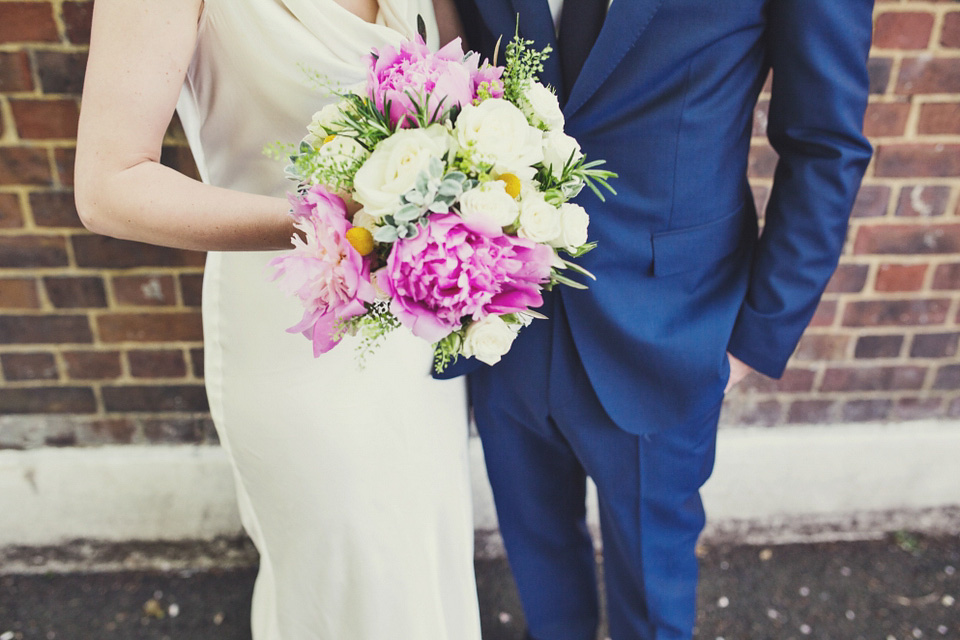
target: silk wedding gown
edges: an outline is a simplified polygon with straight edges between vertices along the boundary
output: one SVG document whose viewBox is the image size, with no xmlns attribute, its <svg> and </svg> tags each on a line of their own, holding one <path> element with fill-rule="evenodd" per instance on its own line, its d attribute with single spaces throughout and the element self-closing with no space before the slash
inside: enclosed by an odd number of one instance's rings
<svg viewBox="0 0 960 640">
<path fill-rule="evenodd" d="M 306 338 L 284 331 L 300 319 L 302 308 L 268 280 L 270 253 L 209 253 L 203 290 L 207 393 L 217 432 L 233 463 L 242 522 L 260 552 L 261 562 L 253 599 L 252 623 L 254 640 L 480 640 L 473 566 L 473 531 L 467 460 L 467 413 L 464 382 L 431 380 L 431 346 L 402 330 L 394 332 L 361 372 L 350 339 L 316 360 Z M 414 36 L 419 13 L 430 29 L 428 43 L 438 44 L 431 0 L 381 0 L 378 24 L 367 23 L 331 0 L 205 0 L 196 49 L 177 108 L 204 182 L 242 191 L 281 196 L 293 185 L 283 177 L 282 163 L 263 155 L 265 144 L 300 141 L 312 114 L 329 101 L 308 84 L 306 68 L 347 86 L 363 81 L 369 49 Z"/>
</svg>

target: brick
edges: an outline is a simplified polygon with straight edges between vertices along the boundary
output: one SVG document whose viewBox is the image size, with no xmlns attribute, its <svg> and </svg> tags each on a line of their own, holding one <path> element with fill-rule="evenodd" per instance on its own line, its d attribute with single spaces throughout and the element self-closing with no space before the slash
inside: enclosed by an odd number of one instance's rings
<svg viewBox="0 0 960 640">
<path fill-rule="evenodd" d="M 764 144 L 759 145 L 751 145 L 750 152 L 748 159 L 748 177 L 753 178 L 773 177 L 778 160 L 778 155 L 771 146 Z"/>
<path fill-rule="evenodd" d="M 141 275 L 136 276 L 122 276 L 114 277 L 111 281 L 115 299 L 120 306 L 168 306 L 176 304 L 175 286 L 173 276 L 165 275 Z"/>
<path fill-rule="evenodd" d="M 77 277 L 65 276 L 63 277 L 45 277 L 43 281 L 47 292 L 48 298 L 55 308 L 102 308 L 107 306 L 105 287 L 102 279 L 98 276 L 87 276 Z"/>
<path fill-rule="evenodd" d="M 22 316 L 0 315 L 0 344 L 47 344 L 70 343 L 88 343 L 93 341 L 87 317 L 83 315 L 38 315 Z"/>
<path fill-rule="evenodd" d="M 842 420 L 852 422 L 877 421 L 884 420 L 888 418 L 893 407 L 893 402 L 888 399 L 860 399 L 849 401 L 844 404 L 842 411 Z"/>
<path fill-rule="evenodd" d="M 122 269 L 140 267 L 202 266 L 206 256 L 202 253 L 168 248 L 116 239 L 98 235 L 82 234 L 71 238 L 77 265 L 83 267 Z"/>
<path fill-rule="evenodd" d="M 848 264 L 840 264 L 831 278 L 826 288 L 826 293 L 854 293 L 862 291 L 866 283 L 869 269 L 868 265 Z"/>
<path fill-rule="evenodd" d="M 921 58 L 905 58 L 902 62 L 896 88 L 896 92 L 901 95 L 911 95 L 929 93 L 939 94 L 960 92 L 960 58 L 936 58 L 925 57 Z"/>
<path fill-rule="evenodd" d="M 958 354 L 958 341 L 960 341 L 960 333 L 954 332 L 950 333 L 920 334 L 914 336 L 910 351 L 910 356 L 914 358 L 933 358 L 952 357 Z"/>
<path fill-rule="evenodd" d="M 838 305 L 836 301 L 832 300 L 821 300 L 812 318 L 809 326 L 814 327 L 824 327 L 832 325 L 838 312 Z"/>
<path fill-rule="evenodd" d="M 75 139 L 77 134 L 77 126 L 79 115 L 79 107 L 76 100 L 72 99 L 38 100 L 28 99 L 10 100 L 10 105 L 20 138 L 28 140 Z"/>
<path fill-rule="evenodd" d="M 945 102 L 941 103 L 927 103 L 920 105 L 920 113 L 917 128 L 919 134 L 960 134 L 960 102 Z"/>
<path fill-rule="evenodd" d="M 0 388 L 0 414 L 6 413 L 13 414 L 91 414 L 97 411 L 96 401 L 92 389 L 84 387 L 36 387 Z"/>
<path fill-rule="evenodd" d="M 788 423 L 818 424 L 826 422 L 830 422 L 830 414 L 835 402 L 828 400 L 796 400 L 791 405 L 787 417 Z"/>
<path fill-rule="evenodd" d="M 187 376 L 186 364 L 182 352 L 178 350 L 131 350 L 127 355 L 131 375 L 136 378 L 177 378 Z"/>
<path fill-rule="evenodd" d="M 845 335 L 831 335 L 807 334 L 802 337 L 795 352 L 794 357 L 799 361 L 825 361 L 845 359 L 848 345 L 850 344 L 850 337 Z"/>
<path fill-rule="evenodd" d="M 953 364 L 940 367 L 933 384 L 933 389 L 942 390 L 955 390 L 960 389 L 960 364 Z"/>
<path fill-rule="evenodd" d="M 0 2 L 0 43 L 37 41 L 42 42 L 56 42 L 59 38 L 58 30 L 54 19 L 52 5 L 48 2 Z"/>
<path fill-rule="evenodd" d="M 76 428 L 77 445 L 84 446 L 112 444 L 130 444 L 137 430 L 133 421 L 125 419 L 94 419 L 78 424 Z"/>
<path fill-rule="evenodd" d="M 946 263 L 938 266 L 934 273 L 932 288 L 936 290 L 960 290 L 960 263 Z"/>
<path fill-rule="evenodd" d="M 0 185 L 18 185 L 47 186 L 52 183 L 52 175 L 48 156 L 45 149 L 17 147 L 0 147 Z"/>
<path fill-rule="evenodd" d="M 779 380 L 772 379 L 755 372 L 749 374 L 736 386 L 739 391 L 752 391 L 760 393 L 798 393 L 812 390 L 815 372 L 811 370 L 791 367 L 787 369 Z"/>
<path fill-rule="evenodd" d="M 897 420 L 913 420 L 934 418 L 942 416 L 943 412 L 943 402 L 941 398 L 901 398 L 895 403 L 891 417 Z"/>
<path fill-rule="evenodd" d="M 927 268 L 927 264 L 908 265 L 892 264 L 886 263 L 879 266 L 877 273 L 874 287 L 876 291 L 886 292 L 899 291 L 919 291 L 922 287 Z"/>
<path fill-rule="evenodd" d="M 179 278 L 183 304 L 187 306 L 196 307 L 201 306 L 202 300 L 202 288 L 203 274 L 180 274 Z"/>
<path fill-rule="evenodd" d="M 840 367 L 827 369 L 820 386 L 820 390 L 845 392 L 852 391 L 905 390 L 920 389 L 923 385 L 927 369 L 919 366 L 889 366 L 885 367 Z"/>
<path fill-rule="evenodd" d="M 58 236 L 17 235 L 19 236 L 0 237 L 0 268 L 23 268 L 68 266 L 65 239 Z"/>
<path fill-rule="evenodd" d="M 960 418 L 960 396 L 952 399 L 949 403 L 946 413 L 946 417 L 955 418 Z"/>
<path fill-rule="evenodd" d="M 201 444 L 207 442 L 208 426 L 209 420 L 200 418 L 166 418 L 168 419 L 145 420 L 143 425 L 144 435 L 147 441 L 154 444 Z"/>
<path fill-rule="evenodd" d="M 58 372 L 56 362 L 52 353 L 44 352 L 35 352 L 33 353 L 8 353 L 0 355 L 0 361 L 5 379 L 9 381 L 22 380 L 58 380 Z"/>
<path fill-rule="evenodd" d="M 41 86 L 44 94 L 74 94 L 79 95 L 82 91 L 83 81 L 87 59 L 87 52 L 71 52 L 39 51 L 34 54 Z"/>
<path fill-rule="evenodd" d="M 889 86 L 893 63 L 892 58 L 876 58 L 872 57 L 868 60 L 867 69 L 869 77 L 869 93 L 875 95 L 880 94 L 884 94 Z"/>
<path fill-rule="evenodd" d="M 780 403 L 775 400 L 754 401 L 746 397 L 737 397 L 735 401 L 730 395 L 725 402 L 721 420 L 725 424 L 733 424 L 741 426 L 761 426 L 768 427 L 779 423 L 782 419 L 783 409 Z"/>
<path fill-rule="evenodd" d="M 870 103 L 867 107 L 864 120 L 863 133 L 869 137 L 900 136 L 904 134 L 911 106 L 907 103 Z"/>
<path fill-rule="evenodd" d="M 960 176 L 960 144 L 919 144 L 901 144 L 879 145 L 875 155 L 875 175 L 882 177 L 953 177 Z"/>
<path fill-rule="evenodd" d="M 33 89 L 33 81 L 30 69 L 29 61 L 26 51 L 15 51 L 11 52 L 0 52 L 0 92 L 8 92 L 29 91 Z"/>
<path fill-rule="evenodd" d="M 928 46 L 934 22 L 934 14 L 927 12 L 886 12 L 878 15 L 874 22 L 873 46 L 880 48 L 897 49 L 924 49 Z"/>
<path fill-rule="evenodd" d="M 83 228 L 77 212 L 73 191 L 44 191 L 42 192 L 31 192 L 30 197 L 30 203 L 34 221 L 37 226 L 55 228 Z"/>
<path fill-rule="evenodd" d="M 769 115 L 769 100 L 760 100 L 755 107 L 754 112 L 752 135 L 754 137 L 762 137 L 767 135 L 767 126 Z"/>
<path fill-rule="evenodd" d="M 859 327 L 901 325 L 921 326 L 943 324 L 950 304 L 950 298 L 935 299 L 903 300 L 874 300 L 852 301 L 847 304 L 844 314 L 842 324 L 846 326 Z"/>
<path fill-rule="evenodd" d="M 0 193 L 0 228 L 19 228 L 23 226 L 23 217 L 20 204 L 20 199 L 17 194 L 9 193 Z"/>
<path fill-rule="evenodd" d="M 900 196 L 895 213 L 898 217 L 933 217 L 943 215 L 946 211 L 946 207 L 950 197 L 951 190 L 950 186 L 937 186 L 916 185 L 912 186 L 905 186 L 901 189 Z"/>
<path fill-rule="evenodd" d="M 115 412 L 204 412 L 209 410 L 205 390 L 202 385 L 160 385 L 156 386 L 140 385 L 126 385 L 122 386 L 106 386 L 101 389 L 106 411 Z"/>
<path fill-rule="evenodd" d="M 114 379 L 120 377 L 122 372 L 121 368 L 120 353 L 116 351 L 67 351 L 62 354 L 66 365 L 66 373 L 69 378 L 77 380 L 93 380 Z"/>
<path fill-rule="evenodd" d="M 859 218 L 884 216 L 886 213 L 891 194 L 891 190 L 888 186 L 872 185 L 864 185 L 859 191 L 856 197 L 851 214 L 852 217 Z"/>
<path fill-rule="evenodd" d="M 853 249 L 855 254 L 939 254 L 960 252 L 960 223 L 952 224 L 904 224 L 882 225 L 863 225 L 858 230 Z"/>
<path fill-rule="evenodd" d="M 200 179 L 199 173 L 197 169 L 191 152 L 189 148 L 185 146 L 180 146 L 164 145 L 161 150 L 160 163 L 174 169 L 181 173 L 196 180 Z"/>
<path fill-rule="evenodd" d="M 41 307 L 36 282 L 33 278 L 0 278 L 0 309 L 37 309 Z"/>
<path fill-rule="evenodd" d="M 944 22 L 941 34 L 940 44 L 945 47 L 950 48 L 960 48 L 960 12 L 950 12 L 945 15 Z"/>
<path fill-rule="evenodd" d="M 191 368 L 194 376 L 198 378 L 203 378 L 205 369 L 204 366 L 204 350 L 201 348 L 194 348 L 189 350 Z"/>
<path fill-rule="evenodd" d="M 59 184 L 68 187 L 72 187 L 74 183 L 75 148 L 57 148 L 54 153 L 54 159 L 59 177 Z"/>
<path fill-rule="evenodd" d="M 71 43 L 83 44 L 89 43 L 93 8 L 93 2 L 80 1 L 82 2 L 64 1 L 62 7 L 62 16 L 66 29 L 66 33 L 68 38 Z"/>
<path fill-rule="evenodd" d="M 858 338 L 855 348 L 855 358 L 860 359 L 885 358 L 891 358 L 899 356 L 900 350 L 904 342 L 904 336 L 900 335 L 867 335 Z"/>
<path fill-rule="evenodd" d="M 202 326 L 200 314 L 195 312 L 181 313 L 144 314 L 134 313 L 120 313 L 100 316 L 96 320 L 97 331 L 101 340 L 106 343 L 129 342 L 202 341 Z"/>
</svg>

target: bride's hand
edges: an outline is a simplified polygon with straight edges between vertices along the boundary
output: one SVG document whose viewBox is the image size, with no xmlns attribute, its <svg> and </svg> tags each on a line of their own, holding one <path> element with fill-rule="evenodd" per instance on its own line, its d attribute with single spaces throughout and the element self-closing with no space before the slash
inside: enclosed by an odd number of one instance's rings
<svg viewBox="0 0 960 640">
<path fill-rule="evenodd" d="M 730 368 L 730 375 L 723 393 L 728 392 L 748 375 L 753 369 L 748 365 L 731 354 L 727 351 L 727 356 L 729 360 Z"/>
<path fill-rule="evenodd" d="M 78 211 L 84 224 L 92 231 L 120 238 L 194 250 L 260 250 L 288 248 L 293 230 L 287 200 L 208 186 L 159 164 L 162 143 L 195 49 L 202 0 L 96 0 L 88 64 L 85 79 L 77 145 L 75 192 Z"/>
</svg>

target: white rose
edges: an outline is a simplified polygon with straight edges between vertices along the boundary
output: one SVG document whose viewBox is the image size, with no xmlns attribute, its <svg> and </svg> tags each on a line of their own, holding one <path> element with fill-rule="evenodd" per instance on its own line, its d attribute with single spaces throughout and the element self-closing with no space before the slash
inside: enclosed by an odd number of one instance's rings
<svg viewBox="0 0 960 640">
<path fill-rule="evenodd" d="M 538 193 L 525 198 L 521 201 L 520 210 L 518 236 L 540 243 L 550 243 L 558 238 L 562 232 L 561 214 L 559 210 L 544 199 L 543 195 Z"/>
<path fill-rule="evenodd" d="M 351 163 L 356 160 L 364 160 L 369 154 L 365 148 L 353 137 L 336 135 L 329 142 L 325 142 L 320 148 L 318 154 L 320 157 L 329 158 L 342 163 Z"/>
<path fill-rule="evenodd" d="M 561 130 L 565 121 L 556 95 L 548 88 L 538 82 L 531 80 L 525 84 L 523 91 L 523 112 L 535 126 L 542 127 L 548 130 Z"/>
<path fill-rule="evenodd" d="M 332 124 L 342 118 L 342 114 L 339 102 L 328 104 L 314 114 L 309 125 L 307 127 L 309 134 L 305 140 L 316 148 L 326 139 L 330 132 L 336 128 Z"/>
<path fill-rule="evenodd" d="M 549 243 L 552 247 L 574 250 L 587 243 L 589 216 L 585 210 L 579 205 L 571 203 L 565 203 L 559 208 L 561 220 L 561 235 Z"/>
<path fill-rule="evenodd" d="M 489 365 L 496 364 L 509 351 L 517 334 L 499 315 L 489 315 L 481 320 L 474 322 L 467 327 L 462 348 L 462 354 L 468 357 L 472 356 Z"/>
<path fill-rule="evenodd" d="M 354 199 L 364 206 L 368 214 L 379 220 L 385 215 L 395 212 L 400 202 L 400 197 L 414 187 L 420 172 L 426 170 L 431 158 L 443 158 L 449 148 L 448 134 L 442 126 L 434 125 L 424 129 L 403 129 L 381 142 L 357 172 L 354 181 Z"/>
<path fill-rule="evenodd" d="M 512 173 L 523 179 L 530 179 L 536 174 L 532 166 L 542 161 L 543 157 L 541 138 L 542 132 L 529 124 L 524 114 L 514 105 L 504 99 L 488 99 L 478 105 L 466 104 L 457 119 L 455 130 L 460 149 L 472 151 L 479 161 L 492 164 L 496 174 Z"/>
<path fill-rule="evenodd" d="M 582 157 L 579 143 L 572 137 L 560 131 L 551 131 L 543 134 L 543 163 L 556 179 L 560 179 L 563 173 L 563 169 L 571 158 L 574 163 Z"/>
<path fill-rule="evenodd" d="M 490 219 L 496 226 L 501 227 L 509 226 L 515 222 L 519 214 L 519 203 L 506 192 L 506 186 L 504 182 L 497 180 L 485 183 L 464 193 L 460 198 L 459 205 L 461 215 L 466 220 L 481 216 Z"/>
</svg>

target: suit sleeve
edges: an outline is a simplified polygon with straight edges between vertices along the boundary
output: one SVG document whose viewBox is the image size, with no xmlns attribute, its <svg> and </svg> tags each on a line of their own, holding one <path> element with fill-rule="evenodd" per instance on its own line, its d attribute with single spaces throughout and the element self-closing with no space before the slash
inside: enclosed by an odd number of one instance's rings
<svg viewBox="0 0 960 640">
<path fill-rule="evenodd" d="M 873 150 L 861 132 L 868 93 L 867 58 L 871 41 L 873 0 L 771 0 L 768 11 L 767 49 L 773 76 L 768 132 L 769 141 L 779 155 L 762 234 L 755 250 L 747 294 L 738 316 L 727 350 L 767 376 L 779 377 L 815 310 L 826 284 L 836 268 L 846 235 L 849 214 Z"/>
</svg>

